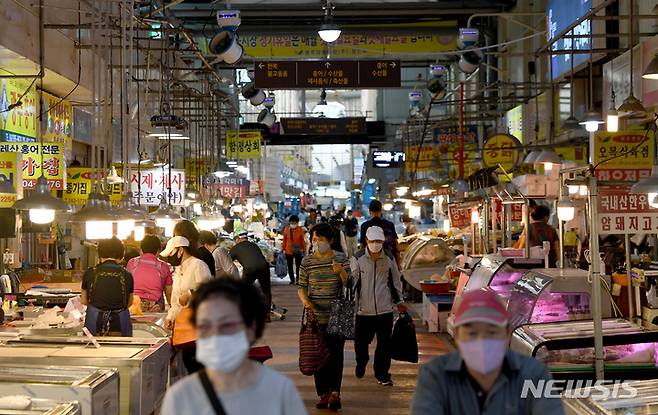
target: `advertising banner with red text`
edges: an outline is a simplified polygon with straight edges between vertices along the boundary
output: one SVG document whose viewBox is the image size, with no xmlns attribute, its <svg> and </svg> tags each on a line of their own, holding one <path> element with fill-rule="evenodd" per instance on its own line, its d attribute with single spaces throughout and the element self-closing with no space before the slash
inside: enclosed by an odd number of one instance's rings
<svg viewBox="0 0 658 415">
<path fill-rule="evenodd" d="M 630 186 L 600 186 L 599 191 L 597 224 L 600 234 L 644 234 L 658 233 L 658 209 L 651 207 L 646 194 L 630 194 Z"/>
</svg>

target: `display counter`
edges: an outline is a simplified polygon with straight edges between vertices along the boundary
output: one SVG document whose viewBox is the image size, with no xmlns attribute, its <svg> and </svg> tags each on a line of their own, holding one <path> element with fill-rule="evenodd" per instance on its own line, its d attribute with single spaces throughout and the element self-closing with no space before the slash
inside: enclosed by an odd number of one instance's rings
<svg viewBox="0 0 658 415">
<path fill-rule="evenodd" d="M 417 238 L 409 247 L 402 260 L 401 268 L 404 280 L 417 290 L 421 291 L 420 281 L 430 278 L 433 274 L 444 275 L 446 267 L 455 257 L 454 253 L 450 249 L 442 238 L 426 235 L 422 235 Z"/>
<path fill-rule="evenodd" d="M 41 399 L 31 399 L 29 406 L 25 409 L 14 409 L 8 410 L 0 408 L 0 415 L 77 415 L 81 414 L 79 404 L 76 402 L 63 402 L 59 400 Z M 0 392 L 0 398 L 5 395 Z"/>
<path fill-rule="evenodd" d="M 0 369 L 0 389 L 3 395 L 21 395 L 33 398 L 78 402 L 82 415 L 119 415 L 119 373 L 114 369 L 104 369 L 89 367 L 14 365 L 9 366 L 3 365 Z"/>
<path fill-rule="evenodd" d="M 84 366 L 104 368 L 118 368 L 120 377 L 120 414 L 146 415 L 153 413 L 160 405 L 168 385 L 171 351 L 168 339 L 154 339 L 118 337 L 96 337 L 101 347 L 97 348 L 89 345 L 89 340 L 83 337 L 24 336 L 5 339 L 0 346 L 0 366 L 13 366 L 20 357 L 20 363 L 43 366 Z"/>
<path fill-rule="evenodd" d="M 546 364 L 555 379 L 594 379 L 594 344 L 592 320 L 574 321 L 531 324 L 517 328 L 512 335 L 510 348 L 518 353 L 536 358 Z M 606 379 L 623 380 L 649 379 L 658 377 L 658 371 L 656 367 L 656 343 L 658 339 L 658 331 L 649 331 L 642 327 L 622 319 L 603 319 L 603 339 Z"/>
<path fill-rule="evenodd" d="M 598 385 L 594 388 L 584 388 L 571 392 L 570 396 L 589 396 L 586 398 L 563 397 L 563 402 L 566 415 L 646 415 L 658 413 L 658 380 L 627 381 L 622 389 L 617 385 Z M 635 397 L 625 397 L 634 393 Z M 631 394 L 630 390 L 636 391 Z"/>
</svg>

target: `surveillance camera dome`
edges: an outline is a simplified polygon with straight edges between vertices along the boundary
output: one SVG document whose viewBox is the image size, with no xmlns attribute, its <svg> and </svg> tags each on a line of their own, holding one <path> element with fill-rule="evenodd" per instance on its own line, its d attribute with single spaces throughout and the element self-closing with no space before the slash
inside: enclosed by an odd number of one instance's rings
<svg viewBox="0 0 658 415">
<path fill-rule="evenodd" d="M 257 118 L 257 122 L 262 124 L 270 128 L 273 126 L 276 121 L 276 115 L 275 115 L 267 109 L 262 109 Z"/>
<path fill-rule="evenodd" d="M 230 30 L 222 30 L 213 37 L 208 46 L 210 52 L 218 56 L 218 58 L 223 60 L 228 64 L 234 64 L 240 60 L 243 54 L 243 48 L 238 42 L 236 33 Z"/>
<path fill-rule="evenodd" d="M 478 67 L 482 61 L 484 57 L 482 50 L 471 48 L 465 50 L 461 55 L 458 66 L 459 66 L 459 69 L 465 73 L 470 74 L 474 72 Z"/>
<path fill-rule="evenodd" d="M 254 82 L 250 82 L 243 87 L 242 91 L 242 95 L 245 99 L 249 100 L 252 105 L 257 106 L 262 104 L 266 98 L 265 93 L 261 90 L 256 88 Z"/>
</svg>

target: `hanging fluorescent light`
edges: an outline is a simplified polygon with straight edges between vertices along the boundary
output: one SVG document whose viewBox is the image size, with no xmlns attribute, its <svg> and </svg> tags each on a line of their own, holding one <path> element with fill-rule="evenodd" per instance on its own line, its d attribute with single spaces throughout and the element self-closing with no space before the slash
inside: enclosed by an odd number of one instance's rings
<svg viewBox="0 0 658 415">
<path fill-rule="evenodd" d="M 171 141 L 180 140 L 189 140 L 190 138 L 189 136 L 181 135 L 172 136 L 174 135 L 170 136 L 157 136 L 156 138 L 160 140 L 173 140 Z"/>
<path fill-rule="evenodd" d="M 230 167 L 226 161 L 222 160 L 220 160 L 213 170 L 212 174 L 216 177 L 222 178 L 225 177 L 229 176 L 234 173 L 233 172 L 233 168 Z"/>
<path fill-rule="evenodd" d="M 572 114 L 565 120 L 561 126 L 561 130 L 566 131 L 577 131 L 582 129 L 582 127 L 579 120 Z"/>
<path fill-rule="evenodd" d="M 589 132 L 595 132 L 599 129 L 599 125 L 605 123 L 602 119 L 601 114 L 596 111 L 590 111 L 585 115 L 585 119 L 578 124 L 585 126 L 585 129 Z"/>
<path fill-rule="evenodd" d="M 341 30 L 338 25 L 333 22 L 333 11 L 334 7 L 332 3 L 328 0 L 323 8 L 325 13 L 324 20 L 318 31 L 318 34 L 323 41 L 327 43 L 333 43 L 339 38 L 341 34 Z"/>
<path fill-rule="evenodd" d="M 81 222 L 85 223 L 85 237 L 89 240 L 108 239 L 113 236 L 113 222 L 115 218 L 104 203 L 102 195 L 92 192 L 89 196 L 85 206 L 71 216 L 71 222 Z"/>
<path fill-rule="evenodd" d="M 617 111 L 614 107 L 614 101 L 613 101 L 610 108 L 607 113 L 606 118 L 606 128 L 607 132 L 617 132 L 619 127 L 619 116 Z"/>
<path fill-rule="evenodd" d="M 561 164 L 562 162 L 561 158 L 551 149 L 544 149 L 538 156 L 534 163 L 543 164 L 546 171 L 550 171 L 554 164 Z"/>
<path fill-rule="evenodd" d="M 36 182 L 35 189 L 21 199 L 16 201 L 12 207 L 17 210 L 28 210 L 30 221 L 34 223 L 41 224 L 51 223 L 54 219 L 56 210 L 66 210 L 67 206 L 62 200 L 53 197 L 50 192 L 50 187 L 46 178 L 42 175 Z"/>
<path fill-rule="evenodd" d="M 557 205 L 557 216 L 560 221 L 567 222 L 573 220 L 575 216 L 575 207 L 573 203 L 569 198 L 564 188 L 561 193 L 560 198 Z"/>
<path fill-rule="evenodd" d="M 618 112 L 622 113 L 626 113 L 629 117 L 642 117 L 647 113 L 646 109 L 643 105 L 640 100 L 635 97 L 632 92 L 631 92 L 618 109 Z M 632 86 L 630 90 L 632 91 Z"/>
<path fill-rule="evenodd" d="M 174 128 L 170 127 L 165 128 L 165 127 L 160 125 L 158 126 L 153 126 L 151 132 L 146 136 L 150 137 L 154 137 L 158 138 L 165 137 L 171 137 L 172 139 L 175 137 L 180 137 L 184 135 L 178 132 Z"/>
</svg>

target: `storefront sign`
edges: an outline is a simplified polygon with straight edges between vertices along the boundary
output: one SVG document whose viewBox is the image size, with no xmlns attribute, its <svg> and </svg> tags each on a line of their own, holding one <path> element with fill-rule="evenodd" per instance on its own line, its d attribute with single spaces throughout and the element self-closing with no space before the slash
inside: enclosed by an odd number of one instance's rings
<svg viewBox="0 0 658 415">
<path fill-rule="evenodd" d="M 47 116 L 43 115 L 41 123 L 41 133 L 44 141 L 60 143 L 64 144 L 64 150 L 66 154 L 71 154 L 72 150 L 73 126 L 73 107 L 69 102 L 42 91 L 41 97 L 42 101 L 41 106 L 41 111 L 48 111 Z"/>
<path fill-rule="evenodd" d="M 141 205 L 156 206 L 163 200 L 170 202 L 173 206 L 182 206 L 185 198 L 185 171 L 181 169 L 171 169 L 171 197 L 169 197 L 169 173 L 167 169 L 155 168 L 141 170 L 141 188 L 139 185 L 138 172 L 133 169 L 131 173 L 130 186 L 134 197 Z"/>
<path fill-rule="evenodd" d="M 228 177 L 218 178 L 211 175 L 203 177 L 203 187 L 202 192 L 208 192 L 215 197 L 222 197 L 231 199 L 238 198 L 244 198 L 250 196 L 250 181 L 242 178 Z"/>
<path fill-rule="evenodd" d="M 458 127 L 444 127 L 442 128 L 435 128 L 433 131 L 434 142 L 440 146 L 448 146 L 448 148 L 459 147 L 461 140 L 461 129 Z M 464 145 L 478 145 L 478 131 L 477 126 L 464 126 Z"/>
<path fill-rule="evenodd" d="M 521 142 L 523 142 L 523 111 L 524 107 L 522 104 L 513 108 L 506 113 L 506 117 L 507 126 L 509 134 L 515 137 Z"/>
<path fill-rule="evenodd" d="M 410 172 L 415 172 L 428 171 L 432 169 L 435 155 L 435 144 L 423 144 L 422 148 L 419 155 L 420 145 L 405 146 L 405 154 L 408 155 L 404 164 L 405 171 Z"/>
<path fill-rule="evenodd" d="M 63 199 L 67 204 L 81 205 L 85 205 L 88 200 L 89 194 L 94 190 L 92 181 L 98 181 L 98 191 L 103 194 L 109 194 L 110 202 L 115 205 L 119 203 L 123 195 L 123 184 L 119 183 L 113 184 L 108 184 L 108 188 L 105 190 L 105 184 L 103 179 L 106 175 L 105 171 L 97 170 L 95 173 L 93 168 L 79 167 L 68 167 L 66 173 L 67 178 L 66 183 L 66 189 L 63 195 Z"/>
<path fill-rule="evenodd" d="M 10 133 L 14 133 L 33 138 L 36 137 L 37 94 L 34 86 L 28 90 L 30 82 L 24 80 L 4 78 L 2 82 L 0 94 L 0 129 Z M 9 105 L 15 104 L 22 95 L 22 105 L 7 112 Z"/>
<path fill-rule="evenodd" d="M 389 88 L 400 87 L 401 83 L 400 60 L 347 61 L 343 60 L 330 60 L 328 61 L 257 61 L 254 66 L 255 70 L 255 87 L 260 88 L 280 88 L 284 89 L 309 88 L 352 89 L 357 88 Z"/>
<path fill-rule="evenodd" d="M 520 162 L 521 148 L 521 144 L 518 139 L 508 134 L 496 134 L 486 140 L 483 149 L 483 162 L 486 167 L 494 167 L 500 164 L 507 173 L 513 172 Z"/>
<path fill-rule="evenodd" d="M 596 170 L 597 179 L 601 181 L 634 182 L 651 175 L 651 171 L 654 159 L 654 140 L 651 133 L 645 136 L 645 131 L 608 133 L 602 131 L 595 134 L 595 145 L 594 164 L 599 165 Z"/>
<path fill-rule="evenodd" d="M 471 222 L 471 208 L 460 208 L 456 205 L 449 205 L 448 209 L 450 220 L 451 227 L 454 228 L 462 229 L 470 226 Z"/>
<path fill-rule="evenodd" d="M 598 216 L 597 223 L 600 234 L 651 234 L 658 233 L 658 209 L 652 208 L 649 204 L 646 194 L 630 194 L 630 186 L 599 186 L 598 211 Z"/>
<path fill-rule="evenodd" d="M 185 163 L 186 179 L 187 185 L 196 187 L 197 182 L 198 178 L 210 174 L 211 167 L 210 164 L 210 160 L 206 159 L 185 158 L 184 165 Z"/>
<path fill-rule="evenodd" d="M 22 171 L 18 167 L 21 163 L 22 157 L 19 153 L 16 152 L 12 153 L 0 153 L 0 182 L 11 182 L 15 191 L 19 193 L 20 189 L 19 184 L 22 184 L 21 175 Z M 7 208 L 12 206 L 17 199 L 17 193 L 9 194 L 0 193 L 0 208 Z"/>
<path fill-rule="evenodd" d="M 347 117 L 343 118 L 282 118 L 281 121 L 282 134 L 307 135 L 363 135 L 367 134 L 367 129 L 366 122 L 364 117 Z"/>
<path fill-rule="evenodd" d="M 239 133 L 236 131 L 228 131 L 226 137 L 226 157 L 231 160 L 252 159 L 260 158 L 262 154 L 262 134 L 258 131 L 240 131 Z"/>
<path fill-rule="evenodd" d="M 318 37 L 316 33 L 306 35 L 286 34 L 250 34 L 246 33 L 240 35 L 239 40 L 244 49 L 244 54 L 259 59 L 276 59 L 280 58 L 293 59 L 324 59 L 330 51 L 332 57 L 345 58 L 374 57 L 401 54 L 407 55 L 414 54 L 423 55 L 456 50 L 456 36 L 452 34 L 413 34 L 391 35 L 371 33 L 367 34 L 342 34 L 336 41 L 331 44 L 331 48 Z M 450 29 L 455 27 L 454 21 L 441 24 L 442 28 Z M 442 30 L 434 25 L 437 30 Z"/>
<path fill-rule="evenodd" d="M 43 143 L 42 147 L 39 143 L 0 143 L 0 154 L 5 153 L 13 153 L 17 152 L 22 154 L 22 181 L 23 189 L 32 189 L 36 184 L 37 179 L 43 174 L 48 181 L 52 190 L 64 190 L 64 166 L 62 150 L 62 144 L 58 143 Z"/>
</svg>

